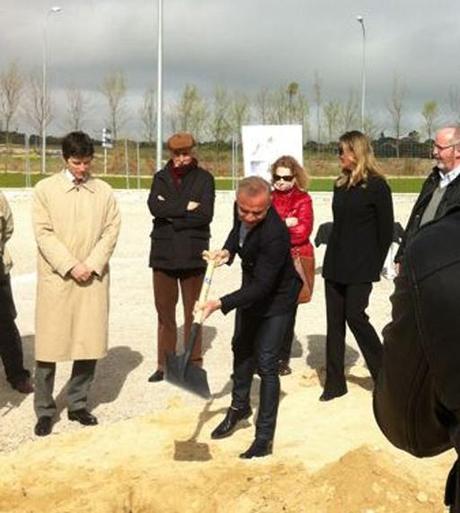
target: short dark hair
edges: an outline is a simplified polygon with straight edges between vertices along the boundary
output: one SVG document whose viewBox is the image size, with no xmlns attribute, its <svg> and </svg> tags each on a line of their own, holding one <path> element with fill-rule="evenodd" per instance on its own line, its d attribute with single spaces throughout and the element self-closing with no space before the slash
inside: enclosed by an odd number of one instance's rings
<svg viewBox="0 0 460 513">
<path fill-rule="evenodd" d="M 88 134 L 81 131 L 75 131 L 69 133 L 63 138 L 62 143 L 62 152 L 63 158 L 67 161 L 71 157 L 93 157 L 94 153 L 94 146 L 92 141 Z"/>
</svg>

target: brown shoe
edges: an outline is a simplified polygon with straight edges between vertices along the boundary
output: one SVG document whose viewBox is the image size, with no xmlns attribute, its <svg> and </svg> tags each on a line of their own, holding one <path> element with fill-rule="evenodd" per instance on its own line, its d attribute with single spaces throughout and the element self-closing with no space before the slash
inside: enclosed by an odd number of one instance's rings
<svg viewBox="0 0 460 513">
<path fill-rule="evenodd" d="M 12 385 L 13 389 L 14 389 L 23 394 L 29 394 L 34 392 L 34 388 L 29 377 L 25 377 Z"/>
</svg>

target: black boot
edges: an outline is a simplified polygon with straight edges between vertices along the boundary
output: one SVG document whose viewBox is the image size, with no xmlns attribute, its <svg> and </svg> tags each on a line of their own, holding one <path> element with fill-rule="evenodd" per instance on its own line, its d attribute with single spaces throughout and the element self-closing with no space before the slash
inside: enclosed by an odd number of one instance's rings
<svg viewBox="0 0 460 513">
<path fill-rule="evenodd" d="M 271 440 L 258 439 L 256 438 L 248 449 L 244 452 L 239 455 L 240 458 L 245 459 L 250 459 L 254 457 L 263 457 L 272 454 L 273 448 L 273 441 Z"/>
<path fill-rule="evenodd" d="M 320 401 L 324 402 L 329 401 L 342 396 L 346 394 L 347 393 L 347 389 L 345 386 L 345 388 L 333 391 L 331 390 L 327 390 L 325 389 L 319 399 Z"/>
<path fill-rule="evenodd" d="M 219 439 L 227 437 L 231 435 L 234 431 L 236 426 L 239 421 L 247 418 L 252 415 L 252 410 L 249 406 L 244 409 L 238 409 L 231 407 L 227 410 L 227 413 L 223 421 L 212 431 L 211 436 L 212 439 Z"/>
</svg>

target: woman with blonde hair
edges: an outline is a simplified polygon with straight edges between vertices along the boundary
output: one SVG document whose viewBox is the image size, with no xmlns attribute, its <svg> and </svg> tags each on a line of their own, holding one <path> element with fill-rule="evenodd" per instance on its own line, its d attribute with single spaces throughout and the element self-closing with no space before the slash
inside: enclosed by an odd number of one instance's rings
<svg viewBox="0 0 460 513">
<path fill-rule="evenodd" d="M 322 275 L 325 280 L 325 287 L 327 318 L 326 363 L 326 380 L 324 390 L 319 400 L 327 401 L 346 394 L 347 390 L 344 369 L 346 323 L 353 333 L 373 379 L 375 380 L 381 363 L 382 347 L 378 335 L 370 323 L 366 313 L 373 282 L 379 281 L 382 267 L 392 239 L 393 223 L 393 212 L 391 191 L 385 179 L 378 169 L 371 145 L 367 137 L 359 131 L 351 131 L 342 135 L 339 140 L 339 163 L 342 171 L 335 184 L 332 203 L 333 217 L 333 225 L 324 260 Z"/>
<path fill-rule="evenodd" d="M 313 286 L 315 269 L 313 247 L 309 240 L 313 226 L 313 212 L 311 196 L 306 191 L 308 184 L 308 176 L 304 168 L 291 156 L 281 156 L 271 165 L 272 182 L 273 186 L 272 203 L 275 209 L 288 228 L 290 236 L 291 253 L 295 266 L 302 278 L 304 285 L 299 296 L 298 303 L 310 302 Z M 294 310 L 285 335 L 279 359 L 279 375 L 286 375 L 292 373 L 289 363 L 294 331 L 297 305 Z"/>
</svg>

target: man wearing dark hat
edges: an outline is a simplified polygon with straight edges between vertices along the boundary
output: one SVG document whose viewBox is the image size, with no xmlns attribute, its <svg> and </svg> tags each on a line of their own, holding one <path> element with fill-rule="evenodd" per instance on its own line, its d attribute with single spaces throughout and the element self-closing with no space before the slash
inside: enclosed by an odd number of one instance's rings
<svg viewBox="0 0 460 513">
<path fill-rule="evenodd" d="M 167 142 L 171 157 L 163 169 L 155 173 L 148 200 L 148 205 L 153 218 L 153 229 L 151 236 L 150 266 L 153 270 L 153 285 L 155 305 L 158 317 L 157 346 L 157 369 L 149 378 L 150 383 L 163 380 L 166 353 L 175 352 L 177 340 L 176 309 L 180 287 L 184 311 L 184 341 L 188 340 L 193 318 L 193 307 L 198 298 L 204 276 L 206 263 L 202 258 L 202 251 L 209 249 L 210 226 L 213 216 L 215 193 L 214 178 L 209 172 L 199 167 L 197 161 L 192 152 L 196 142 L 191 134 L 184 132 L 172 135 Z M 201 343 L 200 335 L 191 357 L 192 364 L 202 366 Z"/>
</svg>

